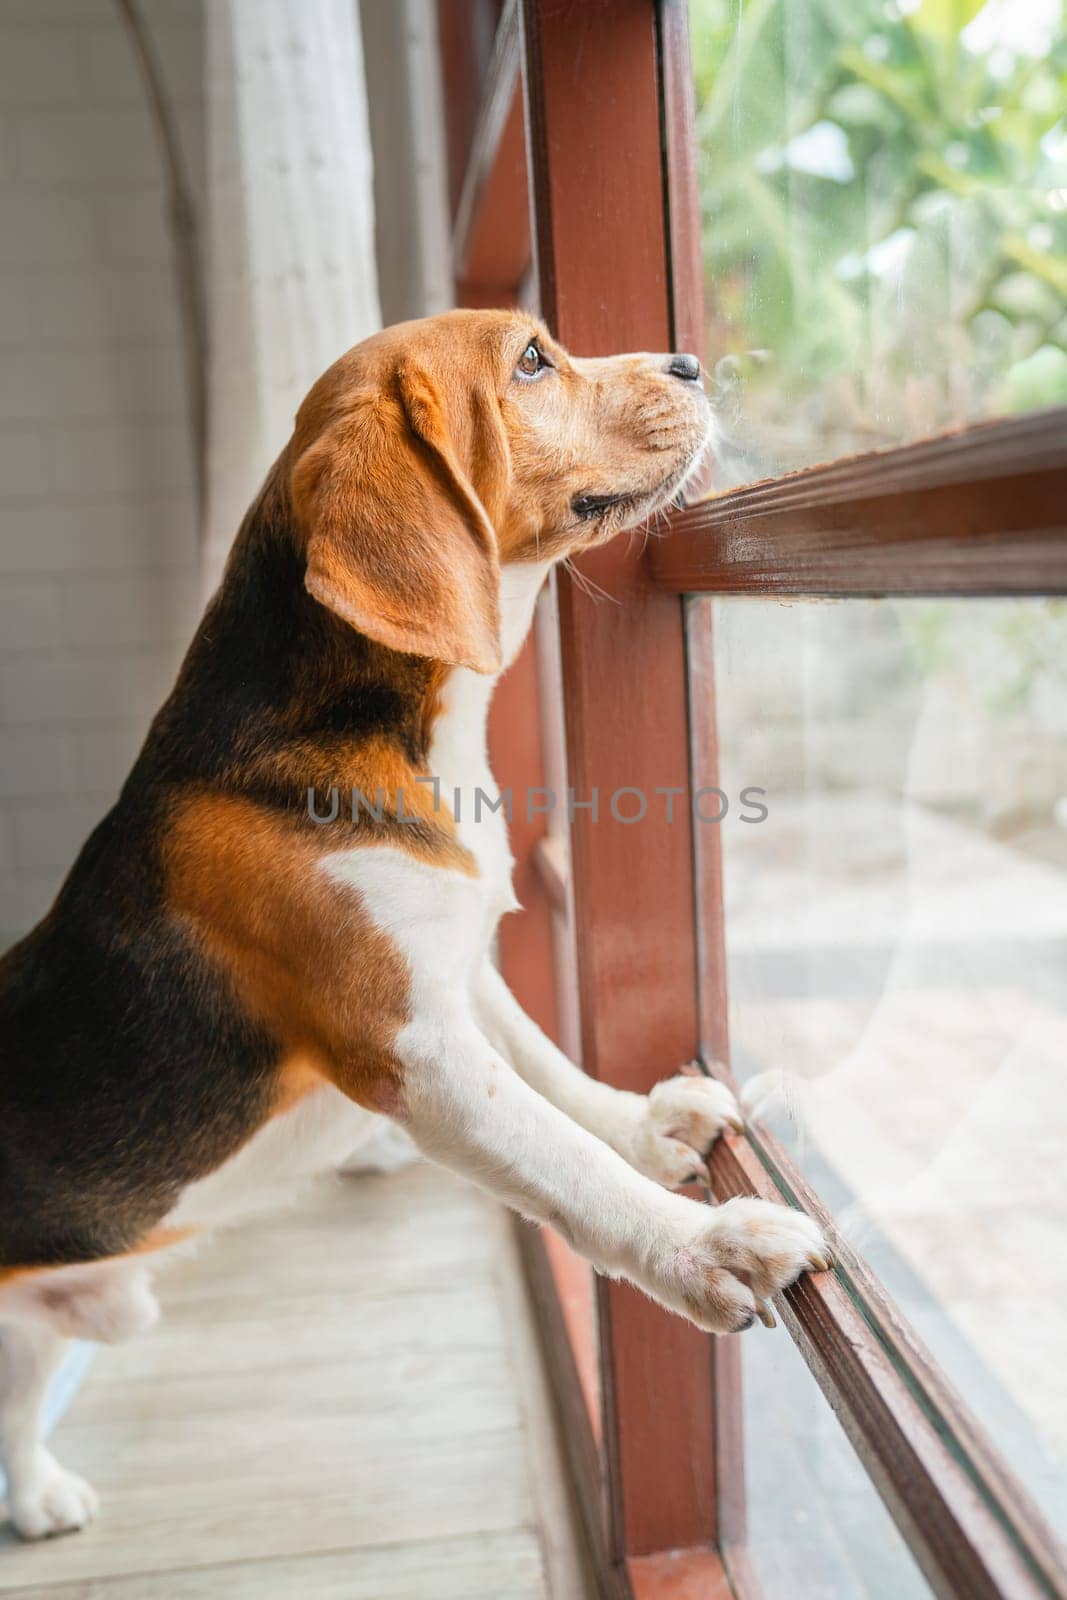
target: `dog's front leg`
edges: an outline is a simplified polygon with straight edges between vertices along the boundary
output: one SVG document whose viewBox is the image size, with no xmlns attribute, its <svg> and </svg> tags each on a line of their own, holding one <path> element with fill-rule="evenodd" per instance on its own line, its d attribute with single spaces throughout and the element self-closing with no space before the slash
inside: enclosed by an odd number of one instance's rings
<svg viewBox="0 0 1067 1600">
<path fill-rule="evenodd" d="M 604 1273 L 628 1278 L 659 1302 L 712 1333 L 747 1328 L 758 1314 L 769 1320 L 765 1301 L 806 1269 L 825 1267 L 828 1258 L 821 1234 L 809 1217 L 785 1207 L 741 1198 L 714 1209 L 665 1191 L 643 1176 L 609 1146 L 551 1104 L 513 1072 L 458 997 L 416 1017 L 402 1030 L 395 1047 L 403 1071 L 402 1120 L 426 1155 L 473 1180 L 528 1217 L 554 1226 Z"/>
<path fill-rule="evenodd" d="M 697 1177 L 707 1179 L 706 1157 L 710 1147 L 725 1127 L 741 1129 L 740 1110 L 726 1086 L 702 1076 L 676 1075 L 661 1082 L 646 1096 L 615 1089 L 588 1076 L 548 1039 L 515 999 L 498 971 L 486 960 L 480 974 L 477 989 L 478 1016 L 486 1032 L 522 1078 L 583 1127 L 606 1142 L 640 1172 L 673 1189 Z"/>
</svg>

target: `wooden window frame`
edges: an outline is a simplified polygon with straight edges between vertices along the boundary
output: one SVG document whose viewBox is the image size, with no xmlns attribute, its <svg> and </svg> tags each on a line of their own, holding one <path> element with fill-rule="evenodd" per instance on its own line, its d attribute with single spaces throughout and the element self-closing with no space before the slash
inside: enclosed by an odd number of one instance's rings
<svg viewBox="0 0 1067 1600">
<path fill-rule="evenodd" d="M 677 593 L 697 593 L 855 597 L 870 595 L 918 596 L 1059 595 L 1067 592 L 1067 408 L 1058 408 L 985 423 L 906 446 L 845 459 L 731 491 L 690 506 L 673 516 L 670 537 L 657 544 L 652 560 L 658 583 Z"/>
<path fill-rule="evenodd" d="M 714 738 L 691 763 L 687 663 L 694 593 L 813 596 L 1067 594 L 1067 409 L 969 428 L 904 448 L 847 459 L 725 493 L 679 510 L 647 554 L 621 540 L 581 563 L 616 603 L 598 605 L 561 572 L 557 585 L 568 781 L 580 795 L 640 781 L 716 784 Z M 702 350 L 704 325 L 686 0 L 506 0 L 480 89 L 469 56 L 470 0 L 439 0 L 452 179 L 457 304 L 535 304 L 563 342 L 587 355 L 629 348 Z M 590 1328 L 568 1285 L 566 1254 L 527 1229 L 522 1236 L 586 1527 L 603 1594 L 649 1600 L 659 1596 L 755 1599 L 760 1593 L 746 1549 L 738 1339 L 708 1340 L 625 1285 L 598 1280 L 599 1413 L 588 1375 Z M 719 838 L 646 821 L 638 841 L 579 812 L 570 830 L 571 874 L 542 827 L 525 823 L 513 842 L 523 915 L 502 929 L 501 966 L 520 999 L 553 1035 L 561 1029 L 552 940 L 567 923 L 575 941 L 583 1066 L 616 1086 L 642 1091 L 707 1046 L 709 1071 L 729 1058 Z M 1063 1553 L 1042 1518 L 867 1266 L 844 1244 L 834 1273 L 804 1278 L 780 1299 L 784 1322 L 935 1593 L 963 1600 L 1067 1598 Z M 537 786 L 544 781 L 540 748 L 528 730 L 549 713 L 533 639 L 498 689 L 490 731 L 494 766 L 504 784 Z M 711 1164 L 716 1198 L 751 1193 L 787 1201 L 828 1222 L 822 1204 L 776 1141 L 760 1126 L 719 1141 Z"/>
</svg>

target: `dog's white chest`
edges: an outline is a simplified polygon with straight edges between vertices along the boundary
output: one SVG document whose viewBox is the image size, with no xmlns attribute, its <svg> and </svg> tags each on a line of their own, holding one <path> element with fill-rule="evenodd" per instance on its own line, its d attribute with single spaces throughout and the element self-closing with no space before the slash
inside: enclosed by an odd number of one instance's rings
<svg viewBox="0 0 1067 1600">
<path fill-rule="evenodd" d="M 511 884 L 512 858 L 508 841 L 508 819 L 488 764 L 485 724 L 496 679 L 456 666 L 445 681 L 427 759 L 428 775 L 437 782 L 438 803 L 454 817 L 459 838 L 478 865 L 476 876 L 421 861 L 407 851 L 381 846 L 356 848 L 328 855 L 321 865 L 334 882 L 352 887 L 379 927 L 390 935 L 409 963 L 416 1012 L 421 991 L 428 997 L 449 990 L 468 991 L 490 948 L 499 916 L 517 907 Z M 546 568 L 529 566 L 502 582 L 501 601 L 503 657 L 509 663 L 522 645 Z M 525 796 L 514 796 L 514 804 L 525 803 Z"/>
<path fill-rule="evenodd" d="M 489 921 L 486 946 L 501 914 L 518 907 L 511 886 L 513 861 L 508 840 L 508 815 L 510 807 L 526 805 L 526 795 L 513 793 L 503 801 L 490 770 L 487 751 L 487 717 L 497 680 L 458 666 L 451 671 L 442 692 L 442 710 L 435 725 L 428 759 L 430 771 L 439 781 L 441 799 L 453 813 L 461 840 L 477 861 L 486 892 Z M 504 567 L 501 576 L 500 606 L 502 655 L 506 665 L 515 659 L 530 628 L 536 600 L 551 563 Z M 537 738 L 536 726 L 531 725 L 530 737 Z"/>
<path fill-rule="evenodd" d="M 492 684 L 458 667 L 449 677 L 428 758 L 428 773 L 437 782 L 437 802 L 442 811 L 455 815 L 458 836 L 478 864 L 476 874 L 423 860 L 401 846 L 358 846 L 324 856 L 321 867 L 334 882 L 355 891 L 377 927 L 388 934 L 407 962 L 412 989 L 412 1010 L 417 1015 L 437 994 L 468 992 L 490 947 L 498 916 L 515 905 L 510 883 L 511 863 L 505 814 L 474 803 L 479 789 L 489 801 L 496 798 L 485 750 L 484 717 Z"/>
<path fill-rule="evenodd" d="M 428 757 L 430 772 L 438 782 L 439 802 L 454 815 L 459 839 L 476 860 L 485 896 L 489 938 L 501 913 L 516 907 L 511 885 L 512 859 L 508 839 L 506 805 L 499 794 L 489 766 L 486 745 L 486 720 L 493 682 L 463 668 L 453 668 L 442 694 L 442 710 L 436 723 Z"/>
</svg>

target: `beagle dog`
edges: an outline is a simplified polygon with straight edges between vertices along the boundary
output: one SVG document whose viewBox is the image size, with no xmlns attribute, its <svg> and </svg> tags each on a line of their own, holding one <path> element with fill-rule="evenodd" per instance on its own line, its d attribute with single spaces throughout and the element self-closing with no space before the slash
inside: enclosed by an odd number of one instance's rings
<svg viewBox="0 0 1067 1600">
<path fill-rule="evenodd" d="M 496 680 L 520 648 L 549 567 L 640 523 L 675 497 L 709 444 L 711 417 L 695 359 L 645 354 L 575 360 L 526 314 L 460 311 L 387 330 L 346 353 L 313 387 L 236 540 L 223 579 L 115 806 L 90 836 L 47 917 L 0 962 L 0 1454 L 14 1526 L 28 1539 L 80 1528 L 96 1509 L 92 1488 L 60 1466 L 38 1437 L 40 1403 L 68 1338 L 111 1341 L 148 1329 L 158 1314 L 152 1272 L 181 1241 L 253 1210 L 306 1175 L 338 1165 L 380 1113 L 397 1120 L 426 1155 L 476 1182 L 527 1217 L 556 1228 L 602 1272 L 627 1278 L 664 1306 L 714 1333 L 747 1328 L 777 1290 L 830 1259 L 817 1225 L 794 1209 L 742 1198 L 713 1209 L 678 1194 L 724 1126 L 741 1126 L 733 1098 L 718 1082 L 680 1074 L 641 1097 L 587 1078 L 524 1015 L 490 960 L 496 921 L 513 906 L 505 816 L 499 811 L 453 813 L 442 797 L 493 788 L 486 755 L 485 717 Z M 332 814 L 308 802 L 336 790 L 346 801 Z"/>
</svg>

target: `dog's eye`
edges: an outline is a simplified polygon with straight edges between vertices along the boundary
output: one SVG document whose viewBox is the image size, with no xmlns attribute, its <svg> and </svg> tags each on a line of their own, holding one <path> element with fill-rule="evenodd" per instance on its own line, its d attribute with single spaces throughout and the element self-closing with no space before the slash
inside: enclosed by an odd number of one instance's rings
<svg viewBox="0 0 1067 1600">
<path fill-rule="evenodd" d="M 535 341 L 530 341 L 519 360 L 516 370 L 517 374 L 526 378 L 536 378 L 548 365 L 543 353 Z"/>
</svg>

